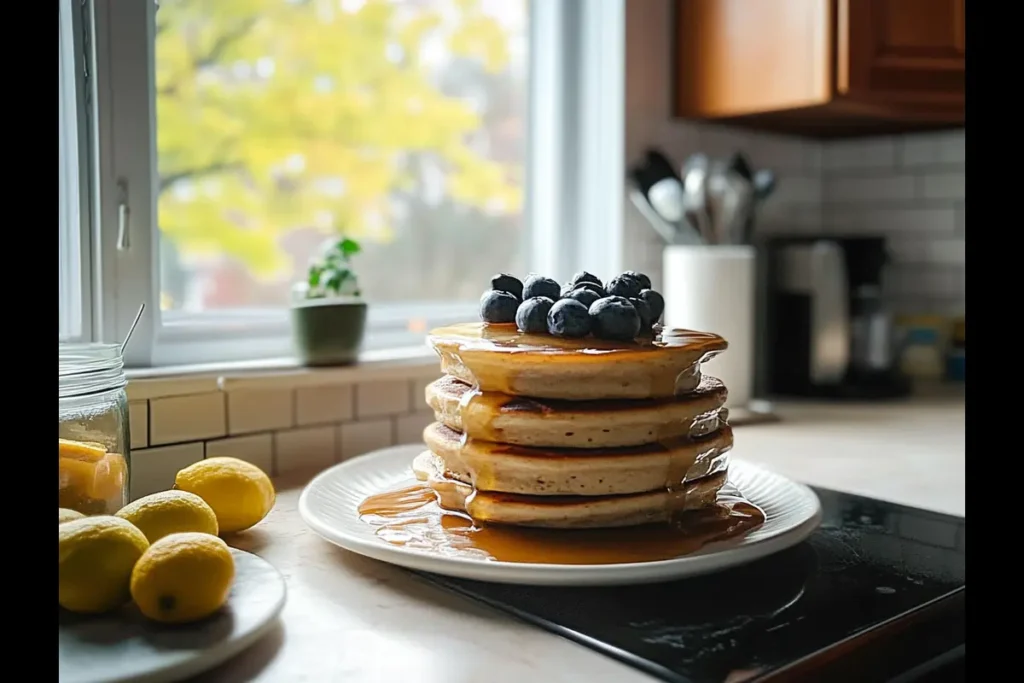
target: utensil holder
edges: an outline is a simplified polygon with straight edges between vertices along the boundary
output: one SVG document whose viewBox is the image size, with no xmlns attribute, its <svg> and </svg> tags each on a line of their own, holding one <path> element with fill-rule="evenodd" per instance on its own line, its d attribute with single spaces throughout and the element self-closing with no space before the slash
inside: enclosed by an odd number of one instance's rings
<svg viewBox="0 0 1024 683">
<path fill-rule="evenodd" d="M 728 349 L 703 365 L 703 372 L 720 379 L 728 390 L 727 407 L 745 407 L 751 402 L 755 372 L 755 283 L 756 249 L 748 245 L 670 245 L 663 251 L 663 294 L 665 302 L 664 324 L 668 327 L 691 329 L 719 334 L 728 341 Z"/>
</svg>

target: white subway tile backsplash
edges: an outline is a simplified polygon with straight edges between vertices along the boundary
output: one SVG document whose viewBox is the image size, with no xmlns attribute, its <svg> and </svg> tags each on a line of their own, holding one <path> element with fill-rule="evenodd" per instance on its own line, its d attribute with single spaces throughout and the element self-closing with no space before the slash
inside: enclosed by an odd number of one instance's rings
<svg viewBox="0 0 1024 683">
<path fill-rule="evenodd" d="M 914 236 L 901 235 L 890 238 L 888 243 L 890 253 L 895 263 L 944 265 L 963 266 L 965 262 L 965 240 L 961 238 L 938 239 L 915 235 Z"/>
<path fill-rule="evenodd" d="M 777 187 L 770 199 L 766 201 L 764 208 L 780 206 L 784 207 L 793 204 L 812 205 L 816 206 L 820 204 L 822 193 L 822 178 L 818 175 L 800 175 L 780 176 Z"/>
<path fill-rule="evenodd" d="M 129 401 L 129 416 L 130 446 L 132 449 L 148 447 L 149 436 L 148 429 L 149 411 L 148 400 Z"/>
<path fill-rule="evenodd" d="M 397 444 L 419 444 L 423 442 L 422 434 L 425 428 L 435 420 L 434 412 L 428 410 L 401 416 L 394 418 L 396 422 L 396 440 Z"/>
<path fill-rule="evenodd" d="M 392 421 L 389 417 L 381 419 L 371 420 L 343 424 L 338 428 L 339 432 L 340 454 L 341 459 L 348 459 L 378 449 L 394 445 L 394 430 Z"/>
<path fill-rule="evenodd" d="M 173 485 L 175 477 L 178 471 L 204 458 L 204 445 L 201 441 L 170 446 L 135 450 L 131 453 L 130 474 L 130 496 L 132 500 L 157 492 L 170 489 Z"/>
<path fill-rule="evenodd" d="M 225 395 L 220 392 L 161 398 L 155 398 L 149 401 L 149 439 L 151 445 L 161 445 L 215 438 L 226 435 Z"/>
<path fill-rule="evenodd" d="M 941 237 L 953 234 L 955 227 L 955 215 L 952 211 L 943 209 L 900 208 L 890 209 L 871 209 L 869 202 L 864 205 L 833 207 L 827 210 L 825 223 L 832 231 L 894 235 L 905 233 L 915 233 Z"/>
<path fill-rule="evenodd" d="M 406 413 L 410 411 L 410 392 L 407 380 L 393 380 L 360 384 L 356 385 L 356 415 L 361 420 L 365 417 L 373 417 Z"/>
<path fill-rule="evenodd" d="M 885 169 L 894 167 L 896 163 L 896 141 L 892 138 L 884 137 L 882 138 L 843 140 L 830 143 L 825 146 L 823 152 L 824 169 L 828 170 L 865 169 Z"/>
<path fill-rule="evenodd" d="M 441 376 L 439 371 L 438 377 L 424 378 L 419 378 L 413 381 L 411 390 L 412 392 L 410 399 L 411 403 L 411 409 L 414 411 L 420 411 L 426 409 L 426 387 Z"/>
<path fill-rule="evenodd" d="M 297 424 L 301 426 L 345 421 L 354 418 L 354 385 L 329 385 L 296 389 L 296 410 Z"/>
<path fill-rule="evenodd" d="M 956 298 L 963 290 L 963 277 L 965 272 L 963 267 L 913 264 L 894 264 L 887 274 L 886 285 L 903 295 L 940 298 Z"/>
<path fill-rule="evenodd" d="M 335 426 L 322 426 L 320 427 L 308 427 L 276 432 L 274 436 L 275 468 L 274 473 L 279 474 L 294 470 L 302 470 L 317 467 L 323 468 L 333 464 L 337 458 L 337 436 Z"/>
<path fill-rule="evenodd" d="M 907 313 L 963 314 L 965 298 L 964 237 L 965 230 L 965 131 L 960 130 L 864 140 L 836 141 L 823 143 L 824 164 L 822 217 L 826 232 L 852 234 L 877 234 L 887 237 L 895 261 L 886 283 L 896 312 Z"/>
<path fill-rule="evenodd" d="M 767 134 L 760 134 L 750 138 L 745 149 L 738 151 L 743 151 L 754 168 L 768 167 L 777 172 L 800 172 L 809 169 L 807 148 L 821 148 L 818 144 L 812 141 L 806 141 L 791 137 Z M 813 170 L 815 166 L 809 166 Z"/>
<path fill-rule="evenodd" d="M 269 389 L 265 390 L 246 390 L 228 393 L 227 397 L 229 434 L 233 435 L 288 428 L 293 425 L 293 391 L 289 389 Z"/>
<path fill-rule="evenodd" d="M 206 457 L 232 457 L 252 463 L 267 473 L 273 473 L 273 435 L 268 433 L 232 437 L 214 440 L 206 442 Z"/>
<path fill-rule="evenodd" d="M 929 133 L 910 135 L 903 138 L 898 146 L 899 157 L 902 165 L 906 167 L 951 164 L 965 164 L 965 130 L 936 133 Z"/>
<path fill-rule="evenodd" d="M 913 175 L 882 172 L 869 175 L 826 175 L 824 186 L 824 198 L 826 203 L 844 203 L 912 200 L 915 196 L 915 179 Z"/>
<path fill-rule="evenodd" d="M 926 199 L 943 199 L 960 200 L 965 199 L 965 170 L 957 171 L 940 172 L 928 173 L 921 178 L 921 196 Z"/>
<path fill-rule="evenodd" d="M 820 171 L 824 163 L 824 148 L 822 144 L 815 142 L 808 142 L 803 145 L 804 155 L 804 166 L 809 170 L 815 170 Z"/>
</svg>

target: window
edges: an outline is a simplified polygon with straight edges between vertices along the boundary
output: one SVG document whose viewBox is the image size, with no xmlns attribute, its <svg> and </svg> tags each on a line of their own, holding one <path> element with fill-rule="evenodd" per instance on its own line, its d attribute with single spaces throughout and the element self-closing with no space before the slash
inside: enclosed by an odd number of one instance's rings
<svg viewBox="0 0 1024 683">
<path fill-rule="evenodd" d="M 344 234 L 362 243 L 356 269 L 370 308 L 368 348 L 419 344 L 429 327 L 474 316 L 479 295 L 494 271 L 542 271 L 564 278 L 584 260 L 591 268 L 615 269 L 621 208 L 622 8 L 620 0 L 541 2 L 526 0 L 251 0 L 247 2 L 165 1 L 87 4 L 93 19 L 83 24 L 84 43 L 96 45 L 94 87 L 96 154 L 95 232 L 79 221 L 98 250 L 94 275 L 84 274 L 101 304 L 94 338 L 119 339 L 144 301 L 150 310 L 129 348 L 129 362 L 139 366 L 283 357 L 290 353 L 287 309 L 293 284 L 304 277 L 309 261 L 329 238 Z M 61 260 L 62 285 L 77 272 Z M 73 324 L 61 303 L 62 331 Z"/>
<path fill-rule="evenodd" d="M 88 158 L 85 148 L 86 141 L 79 136 L 79 131 L 86 130 L 83 79 L 76 54 L 81 54 L 82 44 L 78 38 L 81 15 L 75 16 L 70 4 L 60 4 L 59 77 L 59 234 L 58 244 L 59 340 L 88 340 L 91 336 L 91 322 L 88 229 L 88 189 L 82 185 L 89 179 L 81 167 Z"/>
</svg>

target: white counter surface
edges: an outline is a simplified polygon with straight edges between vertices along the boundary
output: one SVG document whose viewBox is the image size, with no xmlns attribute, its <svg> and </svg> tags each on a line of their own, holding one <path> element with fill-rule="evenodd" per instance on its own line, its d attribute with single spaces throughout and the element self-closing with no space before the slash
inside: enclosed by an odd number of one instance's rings
<svg viewBox="0 0 1024 683">
<path fill-rule="evenodd" d="M 330 545 L 306 529 L 295 511 L 300 489 L 282 481 L 277 506 L 268 518 L 256 528 L 231 540 L 232 544 L 265 557 L 284 574 L 290 591 L 279 628 L 244 654 L 196 680 L 208 682 L 249 681 L 288 683 L 294 681 L 364 683 L 511 683 L 534 682 L 648 683 L 653 679 L 593 651 L 423 583 L 399 569 L 359 557 Z M 800 481 L 964 516 L 965 449 L 963 397 L 944 397 L 889 404 L 853 405 L 790 404 L 779 407 L 782 422 L 736 428 L 735 457 L 759 462 Z"/>
</svg>

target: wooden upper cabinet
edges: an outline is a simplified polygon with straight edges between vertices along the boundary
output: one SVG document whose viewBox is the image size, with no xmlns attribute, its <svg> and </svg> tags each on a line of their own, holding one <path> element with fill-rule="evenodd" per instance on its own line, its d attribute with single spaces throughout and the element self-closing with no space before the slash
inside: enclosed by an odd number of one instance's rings
<svg viewBox="0 0 1024 683">
<path fill-rule="evenodd" d="M 677 0 L 676 49 L 676 112 L 679 117 L 723 121 L 788 132 L 827 136 L 957 126 L 964 122 L 965 44 L 964 0 Z"/>
</svg>

